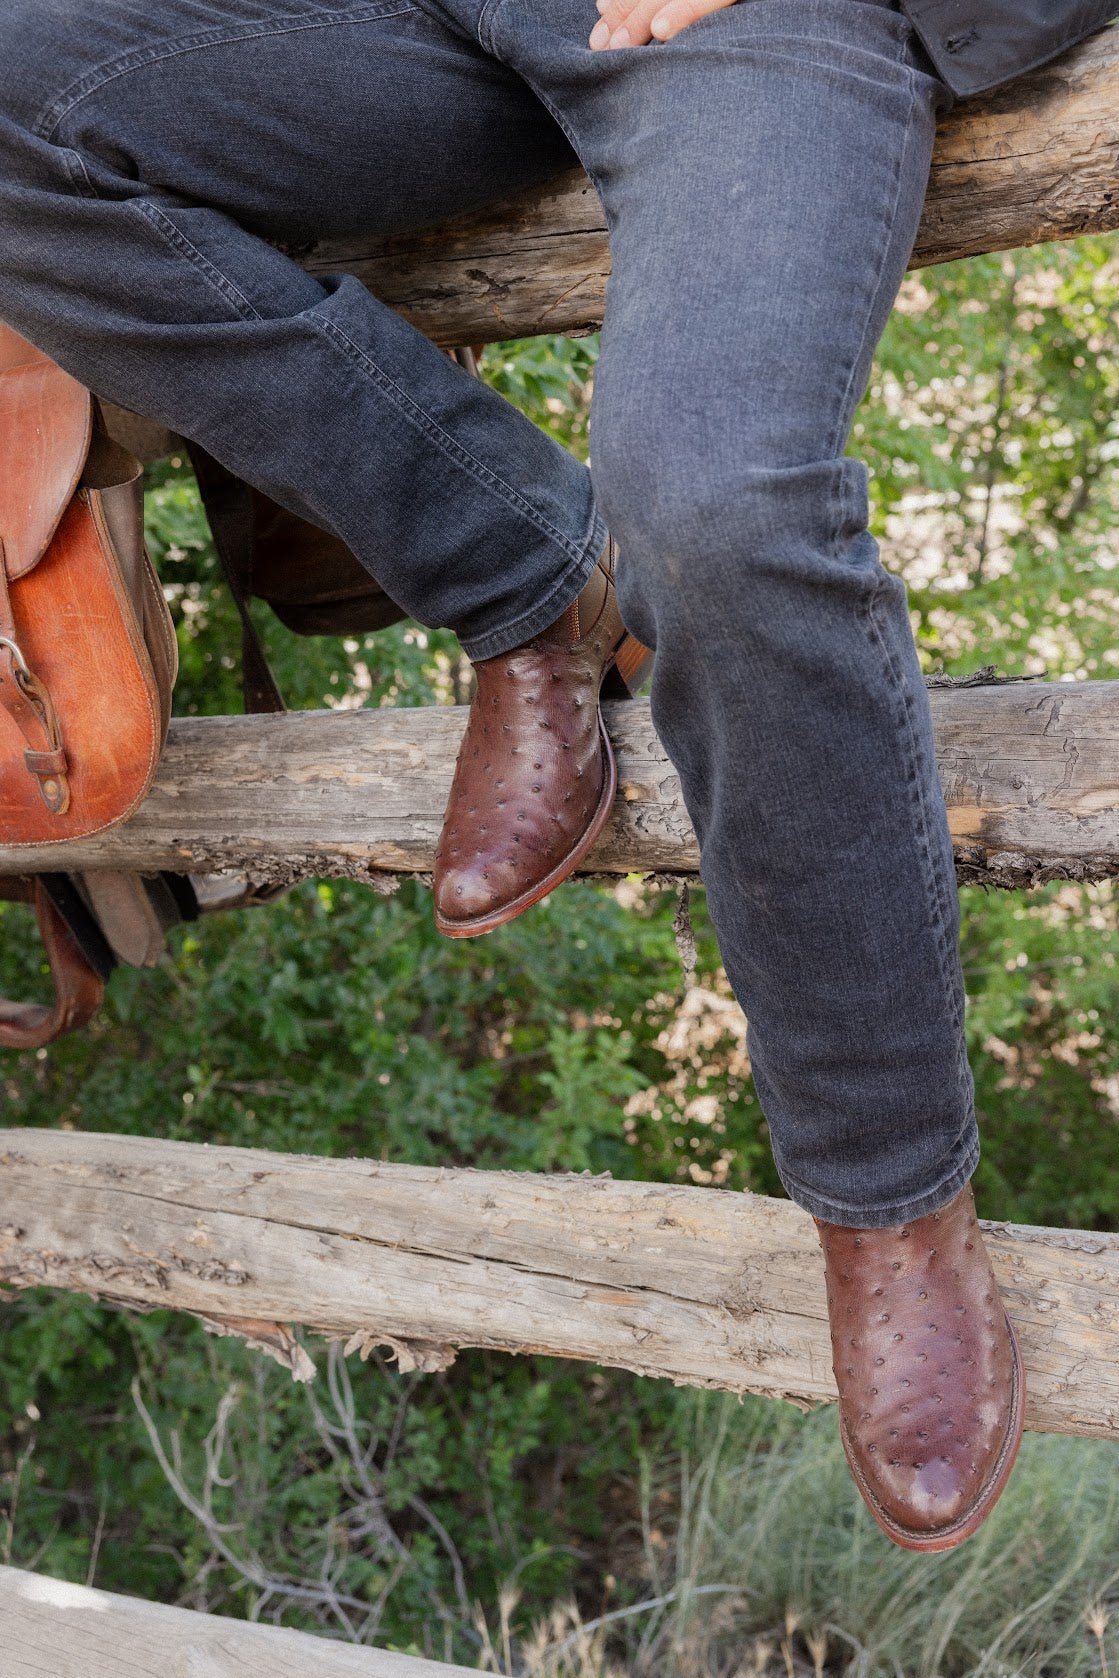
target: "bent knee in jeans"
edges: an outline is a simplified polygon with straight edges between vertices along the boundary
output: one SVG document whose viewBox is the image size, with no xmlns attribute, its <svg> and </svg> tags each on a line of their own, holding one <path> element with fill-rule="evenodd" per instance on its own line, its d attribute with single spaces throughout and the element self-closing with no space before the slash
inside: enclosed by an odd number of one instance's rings
<svg viewBox="0 0 1119 1678">
<path fill-rule="evenodd" d="M 876 544 L 868 531 L 867 473 L 862 463 L 847 457 L 825 457 L 804 462 L 775 464 L 760 451 L 733 447 L 735 439 L 721 439 L 718 448 L 684 431 L 664 447 L 650 446 L 648 437 L 596 441 L 593 470 L 597 498 L 620 550 L 618 566 L 619 602 L 628 626 L 650 645 L 662 645 L 666 624 L 686 637 L 690 626 L 709 643 L 714 621 L 725 631 L 764 612 L 802 614 L 814 597 L 834 596 L 837 590 L 859 599 L 870 598 L 884 578 Z"/>
</svg>

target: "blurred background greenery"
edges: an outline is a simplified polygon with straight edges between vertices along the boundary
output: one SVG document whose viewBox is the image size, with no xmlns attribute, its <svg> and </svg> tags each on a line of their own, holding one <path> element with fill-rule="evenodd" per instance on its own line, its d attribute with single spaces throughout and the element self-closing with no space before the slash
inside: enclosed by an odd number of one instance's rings
<svg viewBox="0 0 1119 1678">
<path fill-rule="evenodd" d="M 830 1410 L 804 1419 L 772 1401 L 736 1402 L 573 1363 L 467 1354 L 442 1375 L 409 1374 L 331 1354 L 312 1389 L 182 1318 L 132 1316 L 45 1291 L 0 1301 L 0 1561 L 219 1613 L 257 1617 L 511 1674 L 704 1678 L 833 1672 L 918 1678 L 1102 1673 L 1119 1668 L 1119 1446 L 1031 1437 L 1009 1494 L 978 1538 L 953 1555 L 926 1559 L 895 1552 L 870 1523 L 844 1470 Z M 117 972 L 102 1016 L 85 1035 L 0 1064 L 3 1123 L 107 1130 L 316 1153 L 523 1170 L 571 1170 L 778 1193 L 736 1007 L 696 892 L 697 983 L 685 993 L 673 939 L 674 895 L 631 879 L 611 888 L 577 883 L 489 939 L 455 944 L 434 934 L 427 891 L 411 881 L 387 899 L 349 882 L 308 883 L 275 906 L 179 929 L 156 973 Z M 849 446 L 871 465 L 875 529 L 887 564 L 905 577 L 925 668 L 961 674 L 982 664 L 1069 680 L 1119 675 L 1119 244 L 1093 238 L 933 269 L 907 280 Z M 1113 886 L 1061 884 L 1026 895 L 963 890 L 963 946 L 984 1152 L 976 1189 L 984 1215 L 1092 1229 L 1119 1228 L 1119 906 Z M 179 714 L 239 710 L 235 620 L 183 462 L 150 471 L 149 537 L 180 631 Z M 292 706 L 447 704 L 464 693 L 465 668 L 453 636 L 404 626 L 366 640 L 298 641 L 262 610 L 258 621 Z M 484 376 L 563 442 L 585 456 L 596 342 L 546 338 L 488 349 Z M 26 909 L 0 904 L 0 994 L 47 993 Z"/>
</svg>

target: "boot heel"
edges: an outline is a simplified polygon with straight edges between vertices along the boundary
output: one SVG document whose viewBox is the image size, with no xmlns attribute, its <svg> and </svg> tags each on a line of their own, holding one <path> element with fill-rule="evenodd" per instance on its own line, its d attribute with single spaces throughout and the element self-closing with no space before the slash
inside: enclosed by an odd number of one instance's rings
<svg viewBox="0 0 1119 1678">
<path fill-rule="evenodd" d="M 652 673 L 654 654 L 631 634 L 627 633 L 617 648 L 613 664 L 604 679 L 601 692 L 605 699 L 622 699 L 636 697 L 641 688 Z"/>
</svg>

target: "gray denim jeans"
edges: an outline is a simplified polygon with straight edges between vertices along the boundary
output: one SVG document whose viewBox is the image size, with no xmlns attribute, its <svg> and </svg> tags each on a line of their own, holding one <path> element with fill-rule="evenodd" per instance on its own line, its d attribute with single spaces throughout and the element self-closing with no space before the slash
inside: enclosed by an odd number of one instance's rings
<svg viewBox="0 0 1119 1678">
<path fill-rule="evenodd" d="M 925 190 L 936 114 L 950 99 L 893 0 L 744 0 L 695 24 L 670 43 L 592 54 L 593 0 L 4 0 L 0 18 L 0 315 L 105 397 L 170 424 L 285 504 L 343 536 L 392 596 L 424 623 L 455 628 L 472 658 L 507 651 L 553 620 L 580 589 L 610 528 L 620 541 L 619 595 L 628 625 L 656 650 L 653 714 L 701 841 L 703 874 L 728 974 L 749 1019 L 753 1068 L 783 1183 L 803 1208 L 840 1224 L 885 1225 L 939 1208 L 970 1176 L 978 1159 L 972 1083 L 965 1053 L 955 874 L 926 701 L 901 582 L 884 571 L 867 530 L 866 470 L 843 449 L 913 243 Z M 570 166 L 576 153 L 592 176 L 608 214 L 614 262 L 593 405 L 590 473 L 350 278 L 311 279 L 283 247 L 429 224 Z"/>
</svg>

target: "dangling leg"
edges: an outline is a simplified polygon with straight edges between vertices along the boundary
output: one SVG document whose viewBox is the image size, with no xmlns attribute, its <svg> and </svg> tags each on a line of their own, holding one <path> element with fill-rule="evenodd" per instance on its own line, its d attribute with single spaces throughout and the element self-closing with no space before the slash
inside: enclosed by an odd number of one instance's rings
<svg viewBox="0 0 1119 1678">
<path fill-rule="evenodd" d="M 821 1221 L 832 1282 L 832 1323 L 846 1439 L 871 1510 L 899 1542 L 936 1550 L 966 1537 L 1002 1491 L 1021 1429 L 1021 1380 L 1011 1336 L 974 1223 L 968 1184 L 978 1156 L 972 1080 L 967 1061 L 953 857 L 927 702 L 901 581 L 884 570 L 867 529 L 866 470 L 843 449 L 915 237 L 928 176 L 937 107 L 944 93 L 893 0 L 751 0 L 703 18 L 667 43 L 590 52 L 591 0 L 508 0 L 488 16 L 490 46 L 556 108 L 598 185 L 610 220 L 613 264 L 592 418 L 592 474 L 619 553 L 619 601 L 629 627 L 656 649 L 652 710 L 700 839 L 703 874 L 727 972 L 748 1017 L 751 1060 L 779 1168 L 790 1195 Z"/>
</svg>

